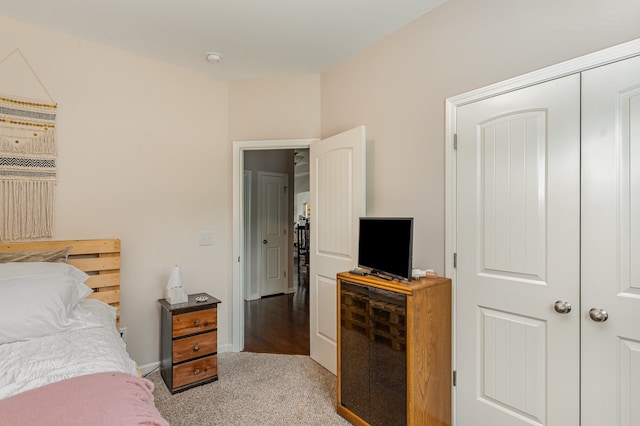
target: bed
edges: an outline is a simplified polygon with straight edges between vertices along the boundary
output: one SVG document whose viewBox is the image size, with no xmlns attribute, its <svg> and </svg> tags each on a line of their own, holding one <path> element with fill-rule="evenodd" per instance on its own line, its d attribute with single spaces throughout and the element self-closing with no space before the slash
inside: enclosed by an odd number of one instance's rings
<svg viewBox="0 0 640 426">
<path fill-rule="evenodd" d="M 116 239 L 0 243 L 0 418 L 3 425 L 149 425 L 168 426 L 153 404 L 153 384 L 140 376 L 136 364 L 129 356 L 119 333 L 120 295 L 120 241 Z"/>
</svg>

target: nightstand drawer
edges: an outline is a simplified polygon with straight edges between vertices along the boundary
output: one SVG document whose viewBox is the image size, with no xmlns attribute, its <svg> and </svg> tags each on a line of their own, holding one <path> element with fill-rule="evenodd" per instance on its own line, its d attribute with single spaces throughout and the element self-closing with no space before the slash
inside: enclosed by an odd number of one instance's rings
<svg viewBox="0 0 640 426">
<path fill-rule="evenodd" d="M 176 340 L 173 343 L 173 362 L 176 363 L 202 356 L 215 353 L 217 350 L 217 331 L 201 334 Z"/>
<path fill-rule="evenodd" d="M 179 337 L 201 332 L 209 331 L 217 328 L 217 309 L 207 309 L 176 315 L 173 316 L 173 337 Z"/>
<path fill-rule="evenodd" d="M 217 375 L 217 355 L 213 355 L 207 357 L 184 363 L 173 367 L 173 387 L 176 388 Z"/>
</svg>

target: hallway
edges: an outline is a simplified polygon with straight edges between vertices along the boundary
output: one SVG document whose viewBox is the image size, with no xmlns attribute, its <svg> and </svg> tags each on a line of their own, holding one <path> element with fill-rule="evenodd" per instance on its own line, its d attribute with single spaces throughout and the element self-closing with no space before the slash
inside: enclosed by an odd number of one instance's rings
<svg viewBox="0 0 640 426">
<path fill-rule="evenodd" d="M 295 292 L 290 294 L 281 294 L 250 301 L 245 301 L 245 333 L 244 352 L 309 355 L 309 290 L 308 276 L 305 272 L 300 274 L 301 282 L 298 281 L 298 276 L 294 273 L 294 284 Z M 297 257 L 295 260 L 294 271 L 297 271 Z"/>
</svg>

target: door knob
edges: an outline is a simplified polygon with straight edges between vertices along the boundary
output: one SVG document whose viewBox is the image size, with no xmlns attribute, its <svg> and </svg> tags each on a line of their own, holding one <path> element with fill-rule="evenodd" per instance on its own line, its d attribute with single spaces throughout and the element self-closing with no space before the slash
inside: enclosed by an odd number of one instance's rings
<svg viewBox="0 0 640 426">
<path fill-rule="evenodd" d="M 265 238 L 262 242 L 263 244 L 267 244 L 267 240 Z"/>
<path fill-rule="evenodd" d="M 589 312 L 590 317 L 593 321 L 598 322 L 603 322 L 607 320 L 608 319 L 608 315 L 607 311 L 601 308 L 591 308 Z"/>
<path fill-rule="evenodd" d="M 563 314 L 567 314 L 571 312 L 571 308 L 572 308 L 570 303 L 560 300 L 559 300 L 555 302 L 554 308 L 557 313 Z"/>
</svg>

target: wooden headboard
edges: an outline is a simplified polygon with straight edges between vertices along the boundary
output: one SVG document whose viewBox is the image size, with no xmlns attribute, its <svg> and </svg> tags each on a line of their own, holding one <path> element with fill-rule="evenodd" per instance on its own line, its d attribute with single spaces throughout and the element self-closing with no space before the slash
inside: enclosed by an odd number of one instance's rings
<svg viewBox="0 0 640 426">
<path fill-rule="evenodd" d="M 67 262 L 90 275 L 85 284 L 95 291 L 87 298 L 101 300 L 117 309 L 117 321 L 116 325 L 119 329 L 120 307 L 120 249 L 121 245 L 119 239 L 97 239 L 93 240 L 58 240 L 0 243 L 0 252 L 45 251 L 63 249 L 72 246 Z"/>
</svg>

